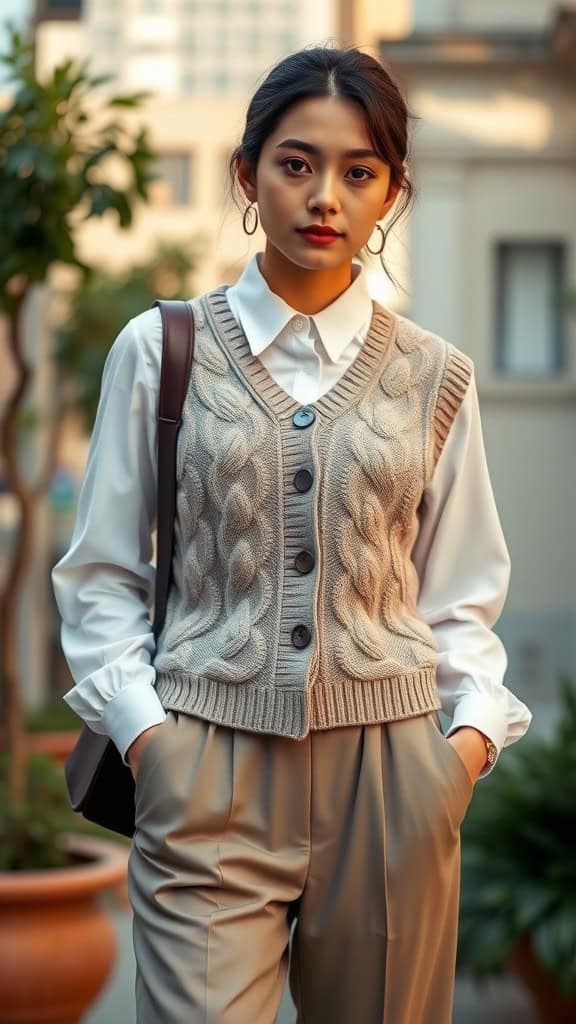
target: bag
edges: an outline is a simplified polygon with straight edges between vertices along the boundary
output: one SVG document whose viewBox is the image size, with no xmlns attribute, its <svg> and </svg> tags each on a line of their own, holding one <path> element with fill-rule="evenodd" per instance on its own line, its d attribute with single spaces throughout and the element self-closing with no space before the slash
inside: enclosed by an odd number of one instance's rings
<svg viewBox="0 0 576 1024">
<path fill-rule="evenodd" d="M 185 301 L 157 300 L 151 305 L 160 307 L 163 329 L 163 340 L 158 415 L 158 474 L 157 559 L 153 632 L 157 640 L 164 622 L 171 573 L 176 493 L 176 445 L 183 404 L 188 384 L 194 349 L 194 320 L 191 305 Z M 66 759 L 64 768 L 69 800 L 72 808 L 88 820 L 131 838 L 135 830 L 135 784 L 131 769 L 124 763 L 116 745 L 108 736 L 96 733 L 86 724 L 75 746 Z"/>
</svg>

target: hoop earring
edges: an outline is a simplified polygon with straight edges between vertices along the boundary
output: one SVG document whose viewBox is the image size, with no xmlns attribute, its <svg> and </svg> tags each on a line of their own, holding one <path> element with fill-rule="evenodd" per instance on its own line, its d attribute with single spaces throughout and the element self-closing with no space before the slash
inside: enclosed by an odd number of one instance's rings
<svg viewBox="0 0 576 1024">
<path fill-rule="evenodd" d="M 379 250 L 371 250 L 367 242 L 366 247 L 370 253 L 374 255 L 378 255 L 382 253 L 384 248 L 385 242 L 385 234 L 380 224 L 376 224 L 375 226 L 381 233 L 381 242 Z"/>
<path fill-rule="evenodd" d="M 259 221 L 258 211 L 254 203 L 250 203 L 244 212 L 243 219 L 243 229 L 246 234 L 250 235 L 254 234 L 257 229 Z M 248 230 L 246 225 L 246 221 L 247 215 L 251 210 L 254 214 L 255 218 L 255 222 L 252 230 Z"/>
</svg>

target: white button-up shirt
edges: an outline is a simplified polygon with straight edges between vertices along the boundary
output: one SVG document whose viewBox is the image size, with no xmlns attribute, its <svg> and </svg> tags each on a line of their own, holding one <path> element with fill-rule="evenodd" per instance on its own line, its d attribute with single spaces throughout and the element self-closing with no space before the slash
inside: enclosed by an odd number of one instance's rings
<svg viewBox="0 0 576 1024">
<path fill-rule="evenodd" d="M 75 684 L 63 698 L 94 731 L 111 736 L 127 765 L 126 750 L 143 730 L 162 721 L 166 715 L 154 688 L 154 641 L 147 600 L 154 587 L 151 539 L 156 520 L 156 425 L 162 345 L 161 327 L 145 332 L 135 317 L 124 326 L 109 352 L 102 380 L 100 400 L 79 498 L 77 517 L 69 549 L 52 570 L 53 587 L 62 619 L 62 644 Z M 524 736 L 532 719 L 531 711 L 502 683 L 508 662 L 503 643 L 492 629 L 504 606 L 510 579 L 510 559 L 498 515 L 487 466 L 475 379 L 473 375 L 424 496 L 421 523 L 412 556 L 420 581 L 418 605 L 438 645 L 437 686 L 443 712 L 451 719 L 446 736 L 463 726 L 474 726 L 490 738 L 499 751 Z M 313 402 L 332 387 L 360 351 L 371 322 L 372 302 L 362 265 L 353 262 L 353 282 L 335 301 L 315 315 L 300 314 L 270 289 L 259 270 L 259 254 L 253 256 L 227 296 L 232 312 L 245 331 L 251 350 L 281 387 L 302 405 Z M 481 778 L 493 769 L 485 766 Z"/>
</svg>

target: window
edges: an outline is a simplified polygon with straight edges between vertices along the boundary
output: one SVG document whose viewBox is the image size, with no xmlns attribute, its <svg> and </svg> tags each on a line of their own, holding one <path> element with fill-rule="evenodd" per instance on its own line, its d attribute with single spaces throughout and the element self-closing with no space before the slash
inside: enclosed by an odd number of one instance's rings
<svg viewBox="0 0 576 1024">
<path fill-rule="evenodd" d="M 565 246 L 563 242 L 523 241 L 497 244 L 495 265 L 496 279 L 496 369 L 510 376 L 544 376 L 562 371 L 565 366 L 565 317 L 561 304 L 561 293 L 564 287 L 565 259 Z"/>
<path fill-rule="evenodd" d="M 183 73 L 181 80 L 181 87 L 184 94 L 187 95 L 195 93 L 198 85 L 198 77 L 194 71 L 187 71 Z"/>
<path fill-rule="evenodd" d="M 256 55 L 260 53 L 262 42 L 261 34 L 258 28 L 250 28 L 245 31 L 244 38 L 245 42 L 244 43 L 246 52 L 251 55 Z"/>
<path fill-rule="evenodd" d="M 120 34 L 119 27 L 114 24 L 102 24 L 98 30 L 99 44 L 103 52 L 107 52 L 118 49 L 120 38 Z"/>
<path fill-rule="evenodd" d="M 195 54 L 199 51 L 197 33 L 194 31 L 188 31 L 183 34 L 181 42 L 182 50 L 187 57 Z"/>
<path fill-rule="evenodd" d="M 210 48 L 213 55 L 225 58 L 232 47 L 231 42 L 231 38 L 226 31 L 225 25 L 213 34 Z"/>
<path fill-rule="evenodd" d="M 279 30 L 277 36 L 278 48 L 281 53 L 287 53 L 296 48 L 296 32 L 291 28 Z"/>
<path fill-rule="evenodd" d="M 213 75 L 213 86 L 215 93 L 219 94 L 224 93 L 230 88 L 230 76 L 226 68 L 222 68 L 215 71 Z"/>
<path fill-rule="evenodd" d="M 38 20 L 52 20 L 78 18 L 82 17 L 83 9 L 83 5 L 82 0 L 37 0 L 36 16 Z"/>
<path fill-rule="evenodd" d="M 151 186 L 151 195 L 156 205 L 189 205 L 192 201 L 190 184 L 192 159 L 190 153 L 174 152 L 163 152 L 159 157 L 154 167 L 154 172 L 160 176 Z"/>
</svg>

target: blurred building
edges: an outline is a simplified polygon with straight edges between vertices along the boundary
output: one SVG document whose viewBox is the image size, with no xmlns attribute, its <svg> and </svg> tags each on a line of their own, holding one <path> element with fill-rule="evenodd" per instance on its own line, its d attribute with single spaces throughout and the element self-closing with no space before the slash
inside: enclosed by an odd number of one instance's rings
<svg viewBox="0 0 576 1024">
<path fill-rule="evenodd" d="M 247 259 L 264 244 L 261 228 L 249 239 L 242 230 L 241 214 L 232 204 L 228 192 L 227 165 L 232 149 L 240 141 L 247 101 L 268 69 L 283 55 L 314 40 L 326 41 L 337 36 L 338 14 L 333 0 L 319 0 L 313 4 L 299 0 L 104 0 L 39 0 L 37 7 L 37 65 L 40 74 L 68 55 L 90 59 L 90 72 L 112 76 L 101 92 L 122 92 L 148 90 L 154 94 L 141 111 L 125 118 L 126 124 L 147 122 L 152 144 L 160 153 L 157 169 L 162 176 L 152 189 L 152 204 L 141 211 L 131 232 L 116 239 L 111 253 L 110 226 L 106 221 L 89 223 L 82 229 L 80 253 L 88 259 L 121 266 L 152 250 L 158 238 L 198 240 L 202 257 L 195 283 L 199 292 L 222 281 L 235 281 Z"/>
</svg>

